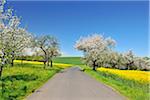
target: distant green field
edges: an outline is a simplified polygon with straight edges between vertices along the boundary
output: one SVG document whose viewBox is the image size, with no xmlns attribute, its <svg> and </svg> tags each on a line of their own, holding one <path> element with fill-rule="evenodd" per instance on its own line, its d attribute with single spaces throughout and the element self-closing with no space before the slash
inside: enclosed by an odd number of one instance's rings
<svg viewBox="0 0 150 100">
<path fill-rule="evenodd" d="M 81 57 L 57 57 L 56 59 L 55 57 L 53 61 L 56 63 L 61 63 L 70 64 L 79 65 L 83 65 L 83 63 L 81 61 Z"/>
<path fill-rule="evenodd" d="M 70 64 L 79 65 L 83 65 L 82 60 L 81 62 L 81 57 L 57 57 L 53 59 L 53 62 L 58 63 Z M 33 61 L 42 61 L 43 60 L 42 57 L 38 56 L 26 56 L 25 55 L 24 60 Z M 17 60 L 20 60 L 22 58 L 18 57 L 17 56 Z"/>
</svg>

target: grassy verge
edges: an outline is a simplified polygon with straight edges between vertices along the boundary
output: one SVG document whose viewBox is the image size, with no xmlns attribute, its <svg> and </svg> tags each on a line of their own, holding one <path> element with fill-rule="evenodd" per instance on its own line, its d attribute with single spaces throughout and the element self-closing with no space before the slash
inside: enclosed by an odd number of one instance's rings
<svg viewBox="0 0 150 100">
<path fill-rule="evenodd" d="M 0 100 L 20 100 L 27 96 L 28 95 L 33 92 L 39 87 L 42 85 L 50 78 L 56 73 L 60 71 L 62 69 L 61 66 L 57 65 L 57 67 L 55 66 L 52 68 L 43 69 L 43 65 L 41 64 L 23 63 L 22 65 L 19 63 L 15 63 L 15 66 L 13 67 L 8 67 L 4 68 L 2 79 L 3 80 L 0 83 Z M 3 92 L 2 90 L 2 83 L 3 81 Z M 3 96 L 2 94 L 3 93 Z"/>
<path fill-rule="evenodd" d="M 85 71 L 85 73 L 86 73 L 97 80 L 106 84 L 107 85 L 111 86 L 112 87 L 116 90 L 120 92 L 121 94 L 125 95 L 128 99 L 133 100 L 149 100 L 150 95 L 149 90 L 149 84 L 147 83 L 144 84 L 134 80 L 130 80 L 120 77 L 117 75 L 111 73 L 100 71 L 94 72 L 96 71 L 94 71 L 89 68 L 88 67 Z M 82 67 L 83 69 L 83 66 Z"/>
</svg>

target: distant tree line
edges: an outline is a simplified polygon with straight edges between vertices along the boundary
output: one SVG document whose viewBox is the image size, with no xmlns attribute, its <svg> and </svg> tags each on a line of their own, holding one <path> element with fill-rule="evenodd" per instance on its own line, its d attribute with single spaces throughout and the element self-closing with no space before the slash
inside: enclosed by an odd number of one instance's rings
<svg viewBox="0 0 150 100">
<path fill-rule="evenodd" d="M 116 41 L 110 37 L 106 38 L 102 35 L 98 34 L 93 34 L 95 35 L 90 35 L 86 37 L 82 37 L 76 42 L 75 47 L 78 50 L 83 51 L 84 55 L 83 60 L 84 63 L 92 67 L 95 71 L 97 67 L 101 67 L 114 68 L 118 69 L 135 70 L 150 70 L 150 59 L 147 57 L 139 57 L 135 56 L 135 55 L 132 50 L 130 50 L 125 53 L 120 53 L 114 50 L 116 43 Z"/>
</svg>

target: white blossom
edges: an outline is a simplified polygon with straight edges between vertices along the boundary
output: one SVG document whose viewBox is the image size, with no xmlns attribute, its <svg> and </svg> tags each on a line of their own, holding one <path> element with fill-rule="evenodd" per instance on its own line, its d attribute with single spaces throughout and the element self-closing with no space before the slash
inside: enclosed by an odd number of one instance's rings
<svg viewBox="0 0 150 100">
<path fill-rule="evenodd" d="M 75 45 L 75 48 L 84 52 L 85 57 L 84 58 L 84 62 L 89 65 L 93 67 L 94 71 L 95 69 L 95 67 L 102 66 L 103 66 L 105 61 L 106 61 L 107 57 L 106 59 L 107 52 L 111 51 L 111 50 L 115 45 L 116 44 L 115 40 L 114 40 L 111 38 L 106 38 L 103 36 L 98 34 L 94 34 L 92 35 L 87 37 L 83 37 L 78 40 Z"/>
</svg>

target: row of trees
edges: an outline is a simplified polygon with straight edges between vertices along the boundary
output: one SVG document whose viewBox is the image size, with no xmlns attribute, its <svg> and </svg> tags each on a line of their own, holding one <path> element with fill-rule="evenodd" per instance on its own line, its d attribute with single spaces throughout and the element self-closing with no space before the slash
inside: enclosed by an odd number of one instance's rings
<svg viewBox="0 0 150 100">
<path fill-rule="evenodd" d="M 21 22 L 20 18 L 15 14 L 14 15 L 13 9 L 8 9 L 4 10 L 4 6 L 6 2 L 7 1 L 3 0 L 0 3 L 0 76 L 2 75 L 3 67 L 9 65 L 14 66 L 14 61 L 17 55 L 18 56 L 23 56 L 24 54 L 24 49 L 28 48 L 32 48 L 36 49 L 37 52 L 40 52 L 40 56 L 44 57 L 43 58 L 44 66 L 45 69 L 46 62 L 49 67 L 49 62 L 51 62 L 51 67 L 52 65 L 52 58 L 56 56 L 60 55 L 59 50 L 58 42 L 56 38 L 49 35 L 46 35 L 38 37 L 32 36 L 34 35 L 27 31 L 27 29 L 20 26 Z"/>
<path fill-rule="evenodd" d="M 116 41 L 110 37 L 106 38 L 102 35 L 96 34 L 86 37 L 82 37 L 76 42 L 75 47 L 78 50 L 83 51 L 84 55 L 83 60 L 84 63 L 92 67 L 94 71 L 98 67 L 102 67 L 115 68 L 120 69 L 137 70 L 135 69 L 142 70 L 150 70 L 150 59 L 148 59 L 140 57 L 135 56 L 133 52 L 130 50 L 125 53 L 119 53 L 115 51 L 114 50 L 116 43 Z"/>
</svg>

